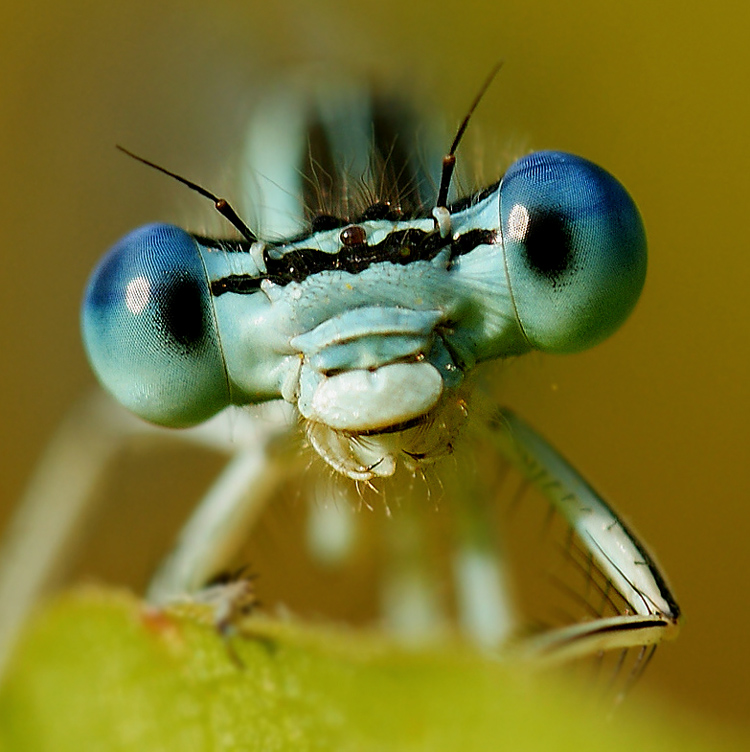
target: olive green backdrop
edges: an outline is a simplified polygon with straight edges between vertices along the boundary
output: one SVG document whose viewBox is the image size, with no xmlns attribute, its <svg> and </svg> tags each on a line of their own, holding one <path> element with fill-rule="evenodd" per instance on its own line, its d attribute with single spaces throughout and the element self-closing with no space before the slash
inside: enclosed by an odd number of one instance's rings
<svg viewBox="0 0 750 752">
<path fill-rule="evenodd" d="M 660 650 L 640 692 L 657 692 L 700 713 L 741 723 L 747 710 L 750 654 L 746 576 L 750 566 L 750 513 L 747 475 L 748 247 L 748 97 L 750 12 L 746 3 L 633 2 L 622 7 L 594 2 L 379 2 L 356 9 L 350 3 L 238 2 L 74 2 L 6 4 L 0 17 L 0 213 L 2 264 L 1 519 L 6 519 L 51 431 L 75 399 L 93 384 L 78 340 L 78 305 L 87 274 L 103 250 L 128 229 L 154 219 L 205 222 L 211 208 L 116 153 L 114 143 L 125 145 L 222 192 L 242 167 L 231 162 L 258 83 L 277 66 L 318 56 L 378 74 L 437 98 L 456 122 L 492 64 L 501 57 L 507 64 L 476 115 L 463 156 L 491 161 L 532 148 L 559 148 L 580 153 L 607 167 L 625 183 L 641 206 L 650 239 L 650 269 L 644 296 L 631 321 L 613 339 L 588 354 L 561 359 L 536 357 L 513 366 L 507 380 L 507 400 L 552 438 L 609 496 L 649 542 L 667 571 L 688 619 L 679 641 Z"/>
</svg>

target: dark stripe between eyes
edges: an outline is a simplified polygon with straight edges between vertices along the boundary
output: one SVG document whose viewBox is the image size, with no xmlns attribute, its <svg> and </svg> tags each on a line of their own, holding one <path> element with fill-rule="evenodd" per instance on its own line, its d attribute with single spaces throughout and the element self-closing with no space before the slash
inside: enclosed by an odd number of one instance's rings
<svg viewBox="0 0 750 752">
<path fill-rule="evenodd" d="M 298 249 L 285 254 L 280 259 L 265 258 L 267 273 L 259 277 L 248 275 L 230 275 L 211 282 L 211 292 L 215 297 L 226 293 L 249 294 L 258 290 L 263 279 L 267 279 L 276 284 L 283 286 L 292 282 L 302 282 L 309 276 L 325 271 L 342 271 L 354 274 L 361 272 L 376 263 L 387 262 L 404 265 L 417 261 L 428 261 L 436 257 L 444 248 L 449 247 L 451 259 L 464 255 L 480 245 L 488 245 L 497 242 L 496 232 L 485 230 L 472 230 L 453 240 L 444 238 L 436 231 L 425 231 L 411 228 L 392 232 L 380 244 L 344 247 L 336 254 L 326 253 L 316 249 Z M 230 252 L 248 252 L 249 245 L 241 241 L 219 241 L 201 238 L 196 238 L 200 244 Z"/>
</svg>

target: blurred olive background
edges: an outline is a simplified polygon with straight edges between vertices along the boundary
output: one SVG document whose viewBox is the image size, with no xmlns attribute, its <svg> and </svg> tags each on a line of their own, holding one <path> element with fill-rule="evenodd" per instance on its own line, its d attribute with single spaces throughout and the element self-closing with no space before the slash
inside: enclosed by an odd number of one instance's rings
<svg viewBox="0 0 750 752">
<path fill-rule="evenodd" d="M 195 229 L 210 216 L 211 207 L 116 153 L 114 143 L 123 144 L 222 193 L 242 166 L 232 163 L 257 86 L 271 72 L 289 63 L 323 57 L 429 93 L 456 123 L 495 60 L 507 64 L 474 119 L 463 156 L 494 161 L 533 147 L 575 151 L 605 166 L 625 183 L 641 206 L 650 239 L 650 274 L 641 304 L 622 332 L 590 353 L 566 358 L 531 358 L 513 365 L 507 380 L 507 400 L 547 434 L 608 495 L 651 545 L 668 573 L 687 617 L 683 635 L 660 651 L 643 684 L 676 704 L 738 723 L 746 722 L 750 670 L 749 607 L 745 585 L 750 565 L 750 508 L 745 475 L 749 410 L 746 392 L 748 348 L 747 297 L 750 255 L 746 238 L 750 53 L 750 11 L 745 3 L 632 2 L 621 7 L 597 2 L 399 2 L 384 0 L 355 9 L 352 3 L 239 0 L 107 3 L 76 1 L 4 4 L 0 26 L 0 161 L 2 180 L 2 454 L 0 514 L 6 520 L 48 438 L 65 412 L 93 383 L 78 339 L 78 305 L 88 273 L 103 250 L 130 228 L 155 219 L 183 221 L 196 211 Z M 127 535 L 136 546 L 138 530 Z"/>
</svg>

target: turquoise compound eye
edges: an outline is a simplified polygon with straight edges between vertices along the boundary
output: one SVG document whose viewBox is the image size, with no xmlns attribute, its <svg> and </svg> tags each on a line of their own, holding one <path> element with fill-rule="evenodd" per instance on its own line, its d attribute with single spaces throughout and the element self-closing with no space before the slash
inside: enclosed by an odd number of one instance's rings
<svg viewBox="0 0 750 752">
<path fill-rule="evenodd" d="M 90 362 L 102 385 L 123 405 L 146 420 L 169 427 L 185 427 L 204 421 L 229 404 L 229 387 L 206 273 L 197 243 L 190 235 L 177 227 L 161 224 L 152 224 L 137 229 L 120 240 L 101 261 L 89 281 L 82 308 L 83 339 Z"/>
<path fill-rule="evenodd" d="M 587 160 L 561 152 L 537 152 L 515 162 L 503 178 L 500 197 L 501 224 L 507 274 L 518 319 L 526 337 L 534 348 L 549 352 L 568 353 L 584 350 L 609 336 L 623 323 L 637 302 L 645 280 L 647 252 L 644 228 L 638 210 L 624 187 L 610 174 Z"/>
</svg>

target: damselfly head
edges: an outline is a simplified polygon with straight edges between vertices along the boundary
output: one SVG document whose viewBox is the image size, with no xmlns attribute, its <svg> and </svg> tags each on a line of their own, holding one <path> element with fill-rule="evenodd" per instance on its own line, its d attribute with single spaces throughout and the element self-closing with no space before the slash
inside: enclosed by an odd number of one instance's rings
<svg viewBox="0 0 750 752">
<path fill-rule="evenodd" d="M 415 127 L 416 116 L 395 99 L 386 99 L 358 85 L 316 85 L 278 91 L 260 108 L 250 127 L 245 157 L 252 168 L 246 185 L 257 219 L 249 228 L 226 200 L 168 170 L 137 157 L 210 199 L 244 238 L 238 241 L 210 239 L 162 224 L 134 231 L 114 247 L 93 274 L 83 309 L 84 339 L 93 365 L 103 384 L 127 407 L 148 420 L 168 426 L 194 425 L 228 406 L 254 404 L 280 398 L 294 404 L 306 423 L 309 442 L 333 468 L 355 479 L 394 473 L 396 457 L 429 458 L 445 454 L 461 421 L 451 406 L 466 400 L 458 393 L 477 364 L 527 352 L 574 352 L 591 346 L 618 329 L 637 301 L 646 273 L 646 241 L 637 208 L 623 187 L 609 173 L 581 158 L 559 152 L 540 152 L 518 159 L 497 183 L 457 201 L 451 199 L 456 150 L 470 118 L 466 115 L 445 158 L 437 148 L 425 153 L 427 134 Z"/>
</svg>

